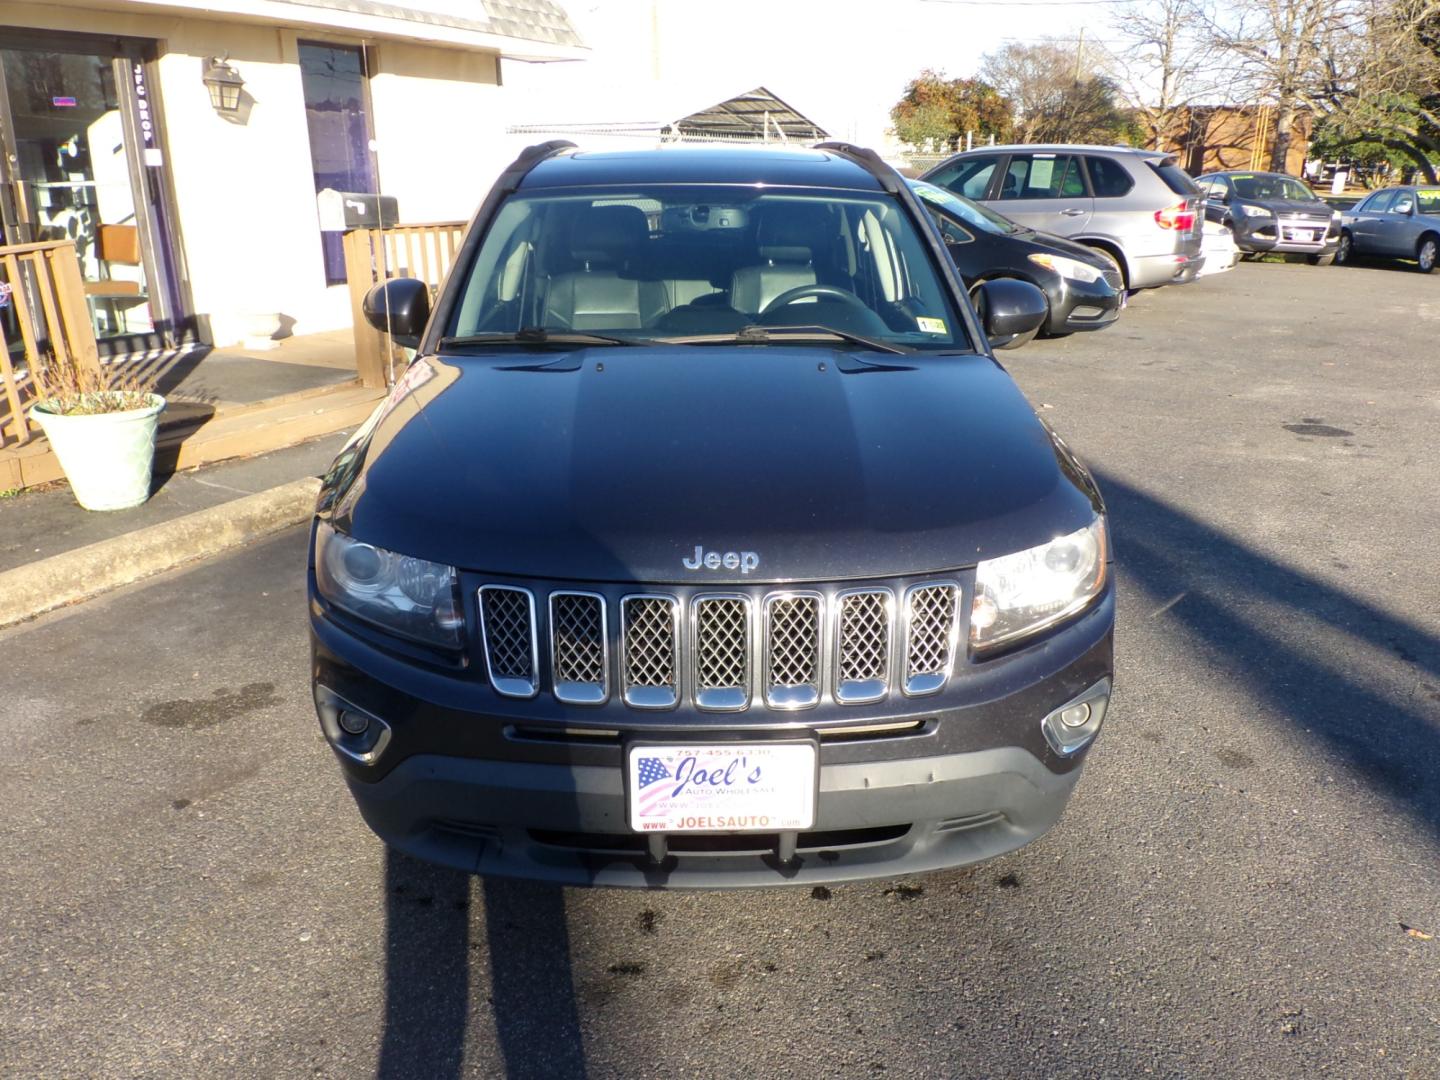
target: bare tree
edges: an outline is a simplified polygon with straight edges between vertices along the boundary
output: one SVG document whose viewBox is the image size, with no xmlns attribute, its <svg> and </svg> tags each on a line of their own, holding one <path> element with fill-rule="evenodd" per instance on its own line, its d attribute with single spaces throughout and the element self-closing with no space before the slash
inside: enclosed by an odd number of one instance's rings
<svg viewBox="0 0 1440 1080">
<path fill-rule="evenodd" d="M 1275 135 L 1270 167 L 1274 171 L 1285 171 L 1298 110 L 1308 106 L 1323 114 L 1344 90 L 1345 83 L 1368 30 L 1367 10 L 1373 6 L 1372 0 L 1230 0 L 1219 13 L 1205 17 L 1213 46 L 1233 63 L 1238 80 L 1256 100 L 1268 100 L 1275 105 Z"/>
<path fill-rule="evenodd" d="M 1120 103 L 1117 84 L 1104 70 L 1105 59 L 1096 49 L 1083 52 L 1059 40 L 1030 45 L 1013 43 L 983 57 L 980 74 L 1015 108 L 1015 136 L 1021 142 L 1113 142 L 1127 134 L 1132 119 Z"/>
<path fill-rule="evenodd" d="M 1233 76 L 1226 70 L 1212 34 L 1207 32 L 1210 21 L 1198 0 L 1141 0 L 1117 10 L 1113 28 L 1118 42 L 1111 67 L 1123 94 L 1129 102 L 1151 148 L 1163 149 L 1166 139 L 1176 137 L 1189 109 L 1202 103 L 1213 104 L 1229 98 Z"/>
</svg>

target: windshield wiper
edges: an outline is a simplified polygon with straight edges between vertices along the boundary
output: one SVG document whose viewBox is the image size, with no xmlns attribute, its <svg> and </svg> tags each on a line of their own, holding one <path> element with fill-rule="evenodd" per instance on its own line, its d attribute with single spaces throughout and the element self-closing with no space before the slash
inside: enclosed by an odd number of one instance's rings
<svg viewBox="0 0 1440 1080">
<path fill-rule="evenodd" d="M 438 349 L 473 346 L 506 345 L 571 347 L 578 346 L 633 346 L 651 344 L 650 339 L 639 339 L 577 331 L 551 330 L 540 327 L 526 327 L 514 332 L 491 332 L 441 338 Z"/>
<path fill-rule="evenodd" d="M 791 325 L 768 327 L 751 324 L 732 334 L 695 335 L 682 337 L 667 337 L 658 339 L 667 344 L 764 344 L 794 340 L 835 340 L 875 351 L 899 355 L 911 355 L 915 350 L 876 339 L 821 325 Z"/>
</svg>

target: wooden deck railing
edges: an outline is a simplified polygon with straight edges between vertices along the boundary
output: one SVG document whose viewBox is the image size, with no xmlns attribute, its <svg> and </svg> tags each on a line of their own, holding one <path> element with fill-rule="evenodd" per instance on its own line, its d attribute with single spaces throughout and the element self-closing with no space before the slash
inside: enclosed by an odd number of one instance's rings
<svg viewBox="0 0 1440 1080">
<path fill-rule="evenodd" d="M 73 363 L 98 369 L 100 362 L 74 243 L 68 240 L 0 247 L 0 290 L 6 293 L 7 304 L 0 306 L 0 448 L 28 442 L 33 432 L 27 411 L 35 396 L 31 374 L 38 367 L 52 362 Z M 17 338 L 21 346 L 18 370 L 12 350 Z"/>
<path fill-rule="evenodd" d="M 345 262 L 352 309 L 357 368 L 363 386 L 382 387 L 394 382 L 393 356 L 385 337 L 366 322 L 361 308 L 365 294 L 378 282 L 396 277 L 414 277 L 429 285 L 433 299 L 455 259 L 465 227 L 464 221 L 400 225 L 382 229 L 358 229 L 347 232 L 344 237 Z"/>
</svg>

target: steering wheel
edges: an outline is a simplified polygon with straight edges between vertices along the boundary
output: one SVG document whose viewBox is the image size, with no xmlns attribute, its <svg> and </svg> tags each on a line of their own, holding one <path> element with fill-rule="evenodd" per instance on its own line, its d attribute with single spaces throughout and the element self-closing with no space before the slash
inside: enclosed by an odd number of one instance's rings
<svg viewBox="0 0 1440 1080">
<path fill-rule="evenodd" d="M 784 291 L 769 302 L 759 314 L 763 316 L 802 299 L 813 297 L 824 297 L 839 300 L 873 317 L 873 311 L 866 304 L 850 291 L 834 286 L 822 284 L 812 284 L 800 286 Z"/>
</svg>

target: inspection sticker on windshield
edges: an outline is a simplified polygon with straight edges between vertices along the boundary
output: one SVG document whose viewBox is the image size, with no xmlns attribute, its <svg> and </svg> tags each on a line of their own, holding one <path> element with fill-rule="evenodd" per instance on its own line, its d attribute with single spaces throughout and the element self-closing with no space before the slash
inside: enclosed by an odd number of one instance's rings
<svg viewBox="0 0 1440 1080">
<path fill-rule="evenodd" d="M 943 319 L 928 317 L 917 317 L 916 321 L 918 328 L 921 332 L 932 334 L 945 334 L 947 331 L 946 325 Z"/>
<path fill-rule="evenodd" d="M 636 832 L 774 832 L 806 830 L 814 825 L 817 784 L 817 747 L 811 742 L 762 742 L 707 745 L 631 745 L 627 754 L 626 787 L 629 824 Z"/>
</svg>

